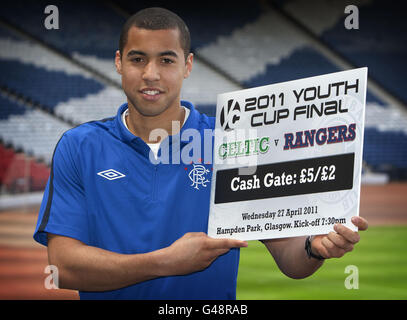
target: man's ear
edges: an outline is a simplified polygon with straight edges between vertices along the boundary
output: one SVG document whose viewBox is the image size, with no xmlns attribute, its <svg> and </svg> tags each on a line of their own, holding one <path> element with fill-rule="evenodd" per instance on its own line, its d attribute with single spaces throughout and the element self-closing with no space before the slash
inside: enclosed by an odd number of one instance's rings
<svg viewBox="0 0 407 320">
<path fill-rule="evenodd" d="M 115 56 L 115 64 L 117 73 L 122 74 L 122 66 L 121 55 L 119 50 L 117 50 Z"/>
<path fill-rule="evenodd" d="M 189 53 L 189 54 L 186 61 L 186 67 L 184 75 L 184 79 L 188 78 L 192 70 L 193 62 L 193 53 Z"/>
</svg>

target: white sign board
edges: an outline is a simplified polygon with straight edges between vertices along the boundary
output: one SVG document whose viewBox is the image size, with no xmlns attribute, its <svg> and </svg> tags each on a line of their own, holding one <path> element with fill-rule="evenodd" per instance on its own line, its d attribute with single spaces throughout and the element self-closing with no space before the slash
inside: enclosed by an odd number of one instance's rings
<svg viewBox="0 0 407 320">
<path fill-rule="evenodd" d="M 215 238 L 232 238 L 244 240 L 267 239 L 329 233 L 335 224 L 340 223 L 356 231 L 356 227 L 351 222 L 351 217 L 359 214 L 359 209 L 367 72 L 367 67 L 222 94 L 218 95 L 217 106 L 214 151 L 214 162 L 208 230 L 208 235 Z"/>
</svg>

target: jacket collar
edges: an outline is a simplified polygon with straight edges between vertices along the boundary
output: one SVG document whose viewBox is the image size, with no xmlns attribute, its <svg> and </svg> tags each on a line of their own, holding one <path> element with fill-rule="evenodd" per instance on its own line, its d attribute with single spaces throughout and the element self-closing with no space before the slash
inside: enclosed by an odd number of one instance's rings
<svg viewBox="0 0 407 320">
<path fill-rule="evenodd" d="M 114 131 L 122 141 L 133 146 L 138 150 L 144 154 L 148 156 L 150 149 L 144 141 L 139 137 L 130 132 L 125 126 L 122 121 L 122 113 L 128 109 L 128 103 L 123 103 L 119 108 L 117 114 L 115 118 L 115 122 Z M 189 109 L 190 111 L 188 118 L 182 127 L 179 133 L 168 137 L 165 139 L 169 139 L 168 144 L 171 148 L 172 145 L 176 146 L 180 145 L 182 147 L 190 142 L 188 141 L 182 141 L 181 138 L 184 131 L 188 129 L 199 129 L 199 124 L 200 114 L 195 108 L 192 103 L 181 99 L 181 105 Z M 164 139 L 162 143 L 163 146 L 167 145 Z"/>
</svg>

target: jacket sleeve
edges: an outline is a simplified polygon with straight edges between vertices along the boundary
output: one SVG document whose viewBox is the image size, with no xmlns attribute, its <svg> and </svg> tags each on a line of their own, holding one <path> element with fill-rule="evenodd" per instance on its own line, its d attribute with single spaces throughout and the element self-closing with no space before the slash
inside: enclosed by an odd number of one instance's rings
<svg viewBox="0 0 407 320">
<path fill-rule="evenodd" d="M 87 217 L 86 201 L 83 184 L 80 172 L 79 155 L 75 141 L 66 132 L 58 142 L 53 155 L 50 174 L 43 198 L 34 235 L 34 239 L 38 242 L 46 246 L 47 244 L 47 233 L 50 233 L 74 238 L 85 243 L 89 243 L 89 235 Z"/>
</svg>

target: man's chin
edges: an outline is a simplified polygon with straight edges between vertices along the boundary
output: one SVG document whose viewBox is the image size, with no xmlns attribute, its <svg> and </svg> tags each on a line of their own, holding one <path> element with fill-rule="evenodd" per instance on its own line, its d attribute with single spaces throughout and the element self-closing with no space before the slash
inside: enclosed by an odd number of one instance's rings
<svg viewBox="0 0 407 320">
<path fill-rule="evenodd" d="M 159 115 L 163 113 L 167 108 L 167 107 L 160 105 L 159 105 L 152 103 L 136 103 L 138 104 L 133 104 L 135 110 L 141 115 L 145 117 L 154 117 Z"/>
</svg>

